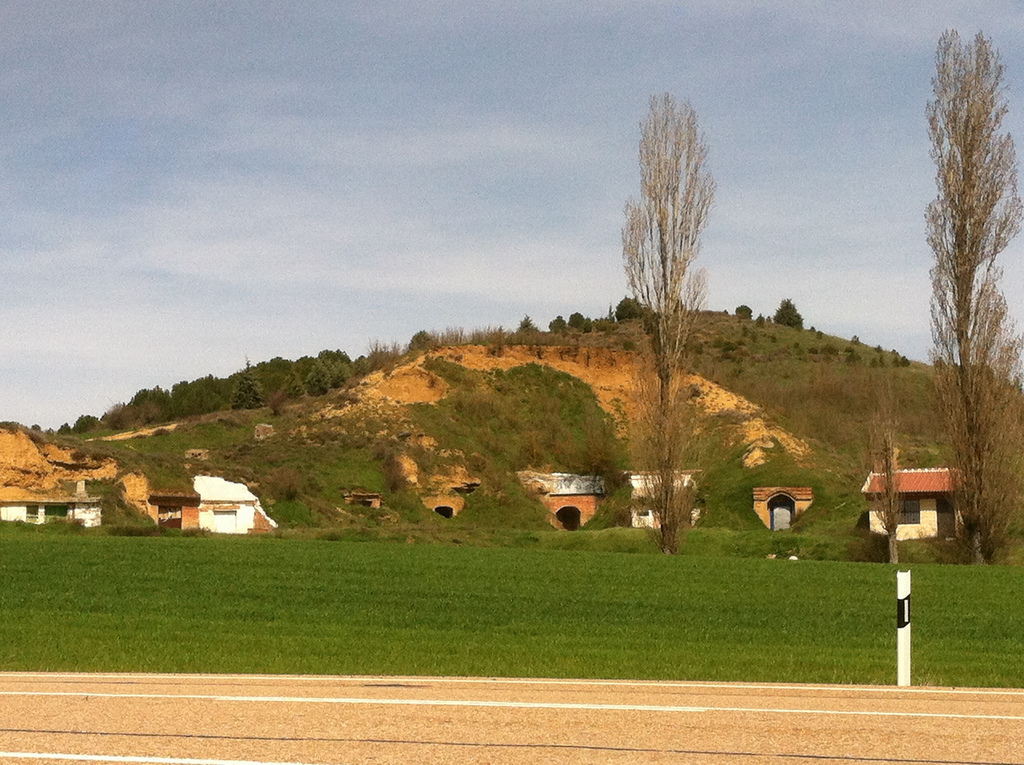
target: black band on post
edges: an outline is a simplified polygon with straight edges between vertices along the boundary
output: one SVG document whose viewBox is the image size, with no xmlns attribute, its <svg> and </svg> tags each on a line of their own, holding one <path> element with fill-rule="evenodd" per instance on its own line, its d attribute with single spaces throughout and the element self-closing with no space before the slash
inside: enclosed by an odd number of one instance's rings
<svg viewBox="0 0 1024 765">
<path fill-rule="evenodd" d="M 897 628 L 904 628 L 910 624 L 910 596 L 897 600 Z"/>
</svg>

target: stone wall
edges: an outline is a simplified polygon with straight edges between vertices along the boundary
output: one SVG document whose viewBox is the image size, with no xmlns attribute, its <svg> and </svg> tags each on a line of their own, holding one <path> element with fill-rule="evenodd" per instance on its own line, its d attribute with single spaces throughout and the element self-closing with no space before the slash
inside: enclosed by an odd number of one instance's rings
<svg viewBox="0 0 1024 765">
<path fill-rule="evenodd" d="M 908 524 L 902 523 L 897 526 L 897 540 L 901 541 L 912 539 L 933 538 L 939 535 L 939 517 L 936 498 L 920 498 L 920 524 Z M 869 514 L 870 524 L 870 529 L 873 533 L 885 534 L 885 530 L 879 513 L 875 510 L 871 510 Z"/>
</svg>

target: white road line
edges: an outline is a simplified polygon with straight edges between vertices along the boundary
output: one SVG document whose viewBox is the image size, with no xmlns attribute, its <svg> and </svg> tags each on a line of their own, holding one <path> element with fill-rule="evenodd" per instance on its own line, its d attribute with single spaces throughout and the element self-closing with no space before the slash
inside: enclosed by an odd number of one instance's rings
<svg viewBox="0 0 1024 765">
<path fill-rule="evenodd" d="M 368 679 L 375 679 L 384 682 L 430 682 L 460 684 L 531 685 L 658 688 L 673 689 L 753 690 L 825 691 L 913 694 L 990 695 L 1024 696 L 1024 689 L 980 689 L 937 687 L 915 687 L 840 685 L 722 683 L 691 681 L 640 681 L 494 678 L 441 678 L 419 677 L 390 677 L 386 678 L 352 678 L 362 682 Z"/>
<path fill-rule="evenodd" d="M 0 752 L 0 759 L 34 759 L 89 762 L 146 763 L 153 763 L 159 765 L 315 765 L 311 763 L 305 763 L 274 761 L 205 759 L 104 755 L 26 752 Z"/>
<path fill-rule="evenodd" d="M 61 697 L 145 699 L 204 700 L 219 702 L 266 703 L 295 703 L 353 705 L 426 706 L 534 709 L 675 712 L 691 713 L 709 711 L 703 707 L 575 703 L 428 699 L 339 697 L 289 697 L 170 694 L 139 694 L 60 692 L 25 692 L 9 691 L 0 692 L 0 696 Z"/>
<path fill-rule="evenodd" d="M 360 705 L 465 707 L 474 708 L 551 709 L 571 710 L 656 712 L 667 713 L 698 713 L 721 712 L 795 715 L 793 714 L 969 720 L 1024 721 L 1024 715 L 1006 715 L 865 710 L 849 710 L 761 707 L 699 706 L 677 706 L 577 703 L 433 699 L 341 697 L 297 697 L 172 694 L 93 693 L 79 692 L 35 692 L 3 691 L 0 696 L 35 697 L 76 697 L 85 698 L 198 700 L 221 702 Z"/>
<path fill-rule="evenodd" d="M 877 686 L 844 684 L 797 684 L 683 681 L 534 678 L 439 677 L 435 676 L 270 675 L 168 674 L 120 674 L 0 672 L 0 680 L 22 678 L 38 681 L 69 679 L 85 681 L 120 680 L 151 681 L 180 680 L 200 682 L 232 681 L 298 683 L 364 683 L 368 682 L 409 683 L 514 685 L 653 688 L 759 690 L 818 691 L 894 694 L 926 694 L 1024 696 L 1024 689 L 1011 688 L 917 687 Z"/>
</svg>

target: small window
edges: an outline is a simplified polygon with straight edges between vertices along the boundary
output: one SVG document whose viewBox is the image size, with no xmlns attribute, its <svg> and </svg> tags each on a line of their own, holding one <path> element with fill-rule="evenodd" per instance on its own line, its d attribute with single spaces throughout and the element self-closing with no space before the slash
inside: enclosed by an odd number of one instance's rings
<svg viewBox="0 0 1024 765">
<path fill-rule="evenodd" d="M 899 524 L 915 525 L 920 523 L 920 500 L 904 500 L 902 506 L 899 519 Z"/>
<path fill-rule="evenodd" d="M 159 506 L 158 511 L 158 525 L 162 527 L 173 528 L 182 528 L 182 506 Z"/>
</svg>

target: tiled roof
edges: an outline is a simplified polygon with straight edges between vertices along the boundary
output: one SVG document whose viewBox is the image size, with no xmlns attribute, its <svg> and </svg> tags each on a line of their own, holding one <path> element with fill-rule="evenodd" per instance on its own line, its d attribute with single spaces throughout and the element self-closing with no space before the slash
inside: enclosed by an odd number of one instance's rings
<svg viewBox="0 0 1024 765">
<path fill-rule="evenodd" d="M 933 468 L 931 469 L 909 469 L 896 471 L 896 484 L 897 492 L 901 494 L 928 494 L 949 493 L 953 490 L 950 468 Z M 883 475 L 871 471 L 861 491 L 866 494 L 880 494 L 884 488 Z"/>
<path fill-rule="evenodd" d="M 814 499 L 812 487 L 775 487 L 755 487 L 753 490 L 753 499 L 756 501 L 765 501 L 778 494 L 785 494 L 797 501 L 810 501 Z"/>
</svg>

